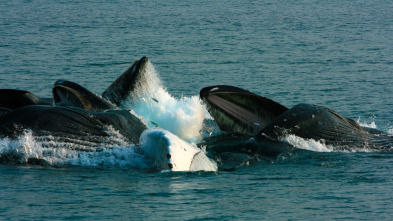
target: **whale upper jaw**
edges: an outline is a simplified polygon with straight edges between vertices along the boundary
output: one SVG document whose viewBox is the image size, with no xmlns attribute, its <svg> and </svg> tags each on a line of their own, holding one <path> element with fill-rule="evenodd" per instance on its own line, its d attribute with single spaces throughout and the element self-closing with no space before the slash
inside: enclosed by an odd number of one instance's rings
<svg viewBox="0 0 393 221">
<path fill-rule="evenodd" d="M 130 98 L 132 94 L 138 87 L 142 87 L 148 84 L 147 82 L 146 73 L 147 73 L 146 69 L 149 63 L 148 57 L 142 57 L 141 59 L 136 61 L 120 76 L 102 93 L 102 97 L 108 100 L 113 103 L 117 106 L 120 106 L 125 99 Z"/>
<path fill-rule="evenodd" d="M 276 102 L 265 97 L 260 96 L 243 89 L 226 85 L 216 85 L 218 86 L 205 87 L 200 92 L 200 96 L 206 105 L 209 112 L 217 123 L 221 130 L 232 133 L 255 135 L 264 128 L 277 117 L 289 109 Z"/>
</svg>

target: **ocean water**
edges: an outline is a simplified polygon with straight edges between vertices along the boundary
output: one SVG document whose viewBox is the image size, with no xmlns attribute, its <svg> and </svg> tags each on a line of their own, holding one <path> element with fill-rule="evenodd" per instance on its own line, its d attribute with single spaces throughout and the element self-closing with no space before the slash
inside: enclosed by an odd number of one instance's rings
<svg viewBox="0 0 393 221">
<path fill-rule="evenodd" d="M 149 108 L 156 103 L 151 99 L 134 108 L 136 112 L 147 110 L 162 110 L 146 117 L 190 143 L 198 143 L 201 120 L 207 117 L 197 98 L 202 87 L 220 84 L 227 84 L 247 89 L 289 107 L 299 103 L 311 103 L 327 106 L 365 126 L 377 128 L 393 135 L 393 4 L 389 1 L 315 1 L 309 0 L 280 2 L 274 1 L 122 1 L 24 1 L 1 1 L 0 8 L 0 87 L 28 90 L 40 96 L 49 97 L 54 82 L 59 79 L 72 80 L 99 94 L 138 58 L 148 56 L 158 80 L 154 99 L 165 99 L 165 106 Z M 46 164 L 33 165 L 24 163 L 0 165 L 0 219 L 11 220 L 112 220 L 202 220 L 206 219 L 221 220 L 300 220 L 308 218 L 321 220 L 342 219 L 371 220 L 390 220 L 393 216 L 392 201 L 393 197 L 392 184 L 393 155 L 389 153 L 370 151 L 337 152 L 316 142 L 287 137 L 287 142 L 305 150 L 294 153 L 286 153 L 274 158 L 260 156 L 235 162 L 233 168 L 211 172 L 163 172 L 151 169 L 141 155 L 132 149 L 132 144 L 112 147 L 102 152 L 80 154 L 57 149 L 45 151 L 30 133 L 17 140 L 0 139 L 0 151 L 20 153 L 22 157 L 31 156 L 46 160 Z"/>
</svg>

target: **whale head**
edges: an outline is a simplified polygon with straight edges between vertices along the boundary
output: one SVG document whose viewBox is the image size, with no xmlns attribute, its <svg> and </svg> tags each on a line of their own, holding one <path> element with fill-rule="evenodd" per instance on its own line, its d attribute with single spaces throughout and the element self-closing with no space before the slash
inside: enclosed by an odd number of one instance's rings
<svg viewBox="0 0 393 221">
<path fill-rule="evenodd" d="M 221 130 L 232 133 L 255 135 L 264 128 L 277 117 L 289 109 L 274 101 L 250 92 L 246 90 L 232 86 L 224 85 L 218 85 L 203 88 L 200 92 L 200 97 L 206 105 L 207 109 L 218 125 Z"/>
</svg>

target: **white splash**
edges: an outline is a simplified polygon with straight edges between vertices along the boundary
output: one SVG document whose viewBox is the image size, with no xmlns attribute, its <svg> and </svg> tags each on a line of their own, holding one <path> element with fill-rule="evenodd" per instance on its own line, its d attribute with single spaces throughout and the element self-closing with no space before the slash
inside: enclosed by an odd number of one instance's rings
<svg viewBox="0 0 393 221">
<path fill-rule="evenodd" d="M 295 135 L 286 135 L 285 137 L 280 140 L 283 142 L 285 142 L 299 149 L 307 150 L 317 152 L 340 152 L 344 153 L 355 152 L 372 152 L 376 151 L 368 147 L 361 146 L 357 147 L 339 146 L 327 145 L 325 144 L 321 141 L 317 141 L 313 139 L 307 139 L 299 137 Z"/>
<path fill-rule="evenodd" d="M 48 141 L 37 141 L 30 130 L 14 140 L 6 138 L 0 139 L 0 156 L 10 158 L 16 163 L 26 163 L 32 160 L 36 161 L 40 161 L 46 164 L 54 166 L 65 166 L 69 165 L 111 168 L 120 168 L 124 169 L 131 168 L 135 168 L 139 169 L 150 168 L 150 165 L 146 164 L 143 155 L 137 152 L 133 144 L 129 144 L 125 146 L 109 145 L 93 148 L 100 151 L 94 152 L 83 152 L 73 149 L 74 144 L 80 148 L 80 144 L 63 143 L 50 141 L 53 144 L 48 145 Z"/>
<path fill-rule="evenodd" d="M 133 113 L 137 114 L 143 118 L 145 123 L 151 128 L 158 127 L 166 129 L 183 139 L 190 142 L 196 142 L 201 138 L 200 133 L 203 126 L 203 122 L 205 118 L 208 118 L 207 112 L 204 106 L 198 96 L 188 97 L 184 97 L 177 99 L 170 95 L 163 86 L 159 77 L 152 64 L 149 62 L 145 70 L 147 72 L 142 76 L 146 77 L 147 84 L 143 85 L 138 85 L 134 91 L 130 95 L 129 99 L 124 101 L 121 105 L 121 109 L 132 109 Z"/>
<path fill-rule="evenodd" d="M 360 117 L 357 121 L 357 124 L 358 122 L 360 126 L 374 129 L 378 129 L 386 132 L 387 134 L 392 135 L 393 135 L 393 128 L 391 125 L 390 127 L 388 126 L 383 127 L 383 125 L 380 129 L 373 120 L 371 123 L 368 123 L 360 122 Z"/>
<path fill-rule="evenodd" d="M 293 135 L 287 135 L 280 141 L 288 143 L 293 146 L 300 149 L 308 150 L 318 152 L 330 152 L 334 151 L 334 148 L 332 146 L 328 145 L 326 145 L 318 141 L 316 141 L 313 139 L 306 139 Z"/>
<path fill-rule="evenodd" d="M 393 128 L 389 129 L 388 130 L 388 134 L 393 135 Z"/>
<path fill-rule="evenodd" d="M 377 126 L 373 120 L 371 123 L 368 123 L 360 122 L 360 118 L 358 118 L 357 122 L 360 126 L 365 127 L 376 129 L 377 129 Z"/>
</svg>

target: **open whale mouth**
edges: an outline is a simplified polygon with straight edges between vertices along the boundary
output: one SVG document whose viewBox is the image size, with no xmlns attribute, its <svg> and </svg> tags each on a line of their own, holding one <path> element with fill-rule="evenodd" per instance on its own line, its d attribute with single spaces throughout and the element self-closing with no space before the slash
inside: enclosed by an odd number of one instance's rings
<svg viewBox="0 0 393 221">
<path fill-rule="evenodd" d="M 92 92 L 78 84 L 70 81 L 62 80 L 57 80 L 52 91 L 53 91 L 54 102 L 56 106 L 71 106 L 81 108 L 86 110 L 99 111 L 115 109 L 121 105 L 122 101 L 126 99 L 132 93 L 136 93 L 135 91 L 138 87 L 140 88 L 148 84 L 146 77 L 146 69 L 149 63 L 148 57 L 142 57 L 141 59 L 136 61 L 119 77 L 103 92 L 102 97 Z"/>
<path fill-rule="evenodd" d="M 76 83 L 70 81 L 62 80 L 57 80 L 52 90 L 54 104 L 57 106 L 69 106 L 76 107 L 87 110 L 96 111 L 115 109 L 115 105 L 92 92 Z"/>
<path fill-rule="evenodd" d="M 217 123 L 221 130 L 228 132 L 235 133 L 254 135 L 264 128 L 277 117 L 289 109 L 276 102 L 267 98 L 236 87 L 224 85 L 218 85 L 204 88 L 200 92 L 200 96 L 201 98 L 207 106 L 208 110 Z"/>
</svg>

